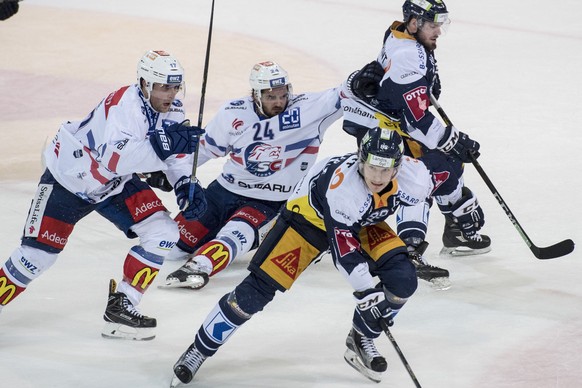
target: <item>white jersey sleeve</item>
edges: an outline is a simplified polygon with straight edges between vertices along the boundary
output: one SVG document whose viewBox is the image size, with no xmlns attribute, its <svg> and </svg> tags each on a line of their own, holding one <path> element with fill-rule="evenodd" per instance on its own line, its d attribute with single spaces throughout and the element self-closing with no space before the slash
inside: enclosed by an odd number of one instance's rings
<svg viewBox="0 0 582 388">
<path fill-rule="evenodd" d="M 191 170 L 191 159 L 180 155 L 171 157 L 166 161 L 161 161 L 154 151 L 148 138 L 153 129 L 184 121 L 184 113 L 181 102 L 176 99 L 168 113 L 156 113 L 144 98 L 136 84 L 112 93 L 105 99 L 82 121 L 64 123 L 51 143 L 43 153 L 47 167 L 60 184 L 80 197 L 92 202 L 99 202 L 121 191 L 125 182 L 130 179 L 133 173 L 165 170 L 172 185 L 181 175 L 189 175 Z"/>
</svg>

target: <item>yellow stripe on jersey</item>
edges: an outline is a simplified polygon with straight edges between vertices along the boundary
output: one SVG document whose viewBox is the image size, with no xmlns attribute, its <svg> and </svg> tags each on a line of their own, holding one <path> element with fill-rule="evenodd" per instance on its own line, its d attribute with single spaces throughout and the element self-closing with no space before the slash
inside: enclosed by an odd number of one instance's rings
<svg viewBox="0 0 582 388">
<path fill-rule="evenodd" d="M 373 193 L 374 205 L 374 209 L 376 209 L 387 206 L 389 199 L 389 197 L 395 194 L 398 188 L 398 184 L 396 179 L 394 179 L 390 182 L 389 186 L 391 186 L 389 190 L 385 192 L 384 192 L 380 195 L 377 193 Z"/>
<path fill-rule="evenodd" d="M 319 217 L 317 213 L 313 207 L 309 203 L 308 196 L 303 196 L 293 200 L 289 200 L 286 204 L 286 208 L 290 211 L 301 214 L 306 220 L 318 228 L 324 231 L 326 230 L 323 219 Z"/>
</svg>

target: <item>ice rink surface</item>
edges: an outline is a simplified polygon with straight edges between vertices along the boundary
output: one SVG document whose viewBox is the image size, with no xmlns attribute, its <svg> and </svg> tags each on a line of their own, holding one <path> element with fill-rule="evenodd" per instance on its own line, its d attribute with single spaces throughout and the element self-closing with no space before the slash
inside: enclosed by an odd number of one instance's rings
<svg viewBox="0 0 582 388">
<path fill-rule="evenodd" d="M 582 31 L 576 0 L 526 2 L 449 0 L 447 4 L 453 21 L 447 34 L 439 40 L 437 55 L 444 92 L 439 100 L 455 125 L 482 143 L 480 162 L 529 236 L 541 247 L 569 238 L 581 243 L 582 137 L 581 89 Z M 452 289 L 438 292 L 423 283 L 397 318 L 392 332 L 424 388 L 576 388 L 582 385 L 582 255 L 579 249 L 567 257 L 546 261 L 535 259 L 473 167 L 467 165 L 466 182 L 477 194 L 486 213 L 485 233 L 493 239 L 493 250 L 487 255 L 454 259 L 439 257 L 443 217 L 433 210 L 428 238 L 428 261 L 451 271 Z M 135 80 L 135 63 L 147 49 L 164 49 L 177 56 L 186 69 L 187 89 L 185 104 L 191 120 L 197 120 L 211 1 L 89 0 L 25 0 L 16 16 L 0 23 L 0 203 L 1 263 L 16 248 L 41 169 L 40 151 L 62 121 L 82 119 L 107 94 Z M 0 387 L 169 387 L 174 362 L 192 341 L 196 330 L 215 303 L 245 276 L 248 257 L 240 259 L 199 291 L 161 290 L 154 287 L 182 263 L 167 262 L 140 305 L 141 311 L 158 319 L 157 339 L 140 343 L 104 340 L 100 334 L 109 278 L 120 279 L 124 257 L 132 242 L 95 214 L 78 224 L 58 262 L 0 314 Z M 273 59 L 289 71 L 296 93 L 320 90 L 338 85 L 350 73 L 376 57 L 386 27 L 401 16 L 401 1 L 359 0 L 217 0 L 204 119 L 206 124 L 222 101 L 248 94 L 248 73 L 254 62 Z M 198 372 L 192 387 L 414 387 L 387 337 L 375 342 L 390 364 L 380 385 L 365 379 L 343 362 L 344 342 L 349 329 L 353 305 L 350 287 L 334 269 L 328 258 L 306 271 L 290 292 L 280 296 L 247 324 Z M 355 141 L 342 132 L 339 121 L 328 131 L 320 156 L 352 152 Z M 200 180 L 207 185 L 219 172 L 222 161 L 214 161 L 198 169 Z M 176 211 L 173 195 L 161 194 L 167 207 Z"/>
</svg>

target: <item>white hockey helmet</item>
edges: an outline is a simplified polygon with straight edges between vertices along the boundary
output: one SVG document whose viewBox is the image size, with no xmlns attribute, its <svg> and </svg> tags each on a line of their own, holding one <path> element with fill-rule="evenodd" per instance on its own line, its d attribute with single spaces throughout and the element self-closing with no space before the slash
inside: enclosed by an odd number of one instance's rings
<svg viewBox="0 0 582 388">
<path fill-rule="evenodd" d="M 275 62 L 273 61 L 266 61 L 255 64 L 251 70 L 249 81 L 251 87 L 254 100 L 262 114 L 261 92 L 264 90 L 268 90 L 283 86 L 287 86 L 287 90 L 290 96 L 292 93 L 292 86 L 289 81 L 288 72 Z"/>
<path fill-rule="evenodd" d="M 144 54 L 137 64 L 137 77 L 138 85 L 141 86 L 141 79 L 146 80 L 146 89 L 148 92 L 148 100 L 151 95 L 151 91 L 154 83 L 173 85 L 179 85 L 182 90 L 184 86 L 184 69 L 175 57 L 164 51 L 158 51 L 150 50 Z"/>
</svg>

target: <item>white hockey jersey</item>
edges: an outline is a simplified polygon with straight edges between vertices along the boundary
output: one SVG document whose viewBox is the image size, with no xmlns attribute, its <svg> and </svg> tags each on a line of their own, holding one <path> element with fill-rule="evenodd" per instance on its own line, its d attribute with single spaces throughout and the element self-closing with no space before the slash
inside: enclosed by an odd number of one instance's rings
<svg viewBox="0 0 582 388">
<path fill-rule="evenodd" d="M 232 100 L 223 105 L 215 116 L 205 128 L 206 132 L 200 144 L 199 165 L 212 158 L 229 156 L 217 181 L 229 191 L 244 196 L 263 200 L 278 201 L 285 201 L 301 178 L 315 162 L 324 133 L 342 114 L 340 107 L 339 87 L 323 91 L 291 96 L 286 110 L 273 118 L 260 118 L 255 111 L 251 96 Z"/>
<path fill-rule="evenodd" d="M 100 202 L 111 196 L 120 193 L 125 183 L 136 173 L 164 170 L 172 186 L 182 176 L 191 174 L 192 164 L 192 155 L 178 155 L 169 157 L 166 161 L 160 160 L 148 139 L 155 129 L 184 121 L 184 112 L 181 100 L 174 100 L 168 113 L 157 113 L 145 99 L 137 84 L 125 86 L 106 97 L 83 121 L 67 122 L 62 124 L 55 137 L 45 150 L 43 155 L 46 166 L 58 182 L 69 191 L 92 203 Z"/>
</svg>

